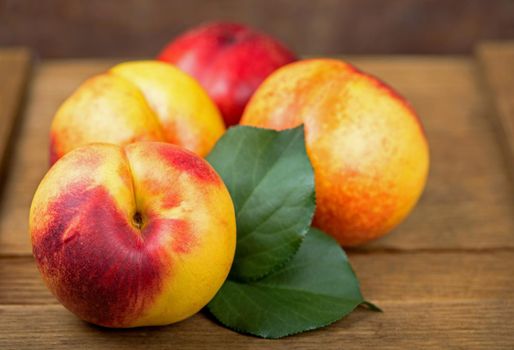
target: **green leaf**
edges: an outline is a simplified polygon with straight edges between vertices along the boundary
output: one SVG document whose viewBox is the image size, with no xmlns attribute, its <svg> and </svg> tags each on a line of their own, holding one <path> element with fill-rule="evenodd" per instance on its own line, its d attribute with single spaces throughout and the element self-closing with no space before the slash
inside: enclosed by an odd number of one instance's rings
<svg viewBox="0 0 514 350">
<path fill-rule="evenodd" d="M 223 179 L 232 197 L 235 206 L 237 227 L 237 248 L 230 276 L 239 280 L 248 281 L 262 277 L 283 265 L 295 254 L 311 223 L 315 208 L 313 169 L 305 151 L 303 126 L 281 132 L 244 126 L 238 126 L 228 130 L 218 142 L 207 158 Z"/>
<path fill-rule="evenodd" d="M 244 283 L 228 279 L 208 306 L 209 311 L 224 325 L 237 331 L 267 338 L 278 338 L 308 330 L 319 328 L 339 320 L 364 302 L 358 282 L 345 253 L 336 241 L 319 230 L 311 229 L 306 237 L 297 253 L 288 264 L 257 281 Z"/>
</svg>

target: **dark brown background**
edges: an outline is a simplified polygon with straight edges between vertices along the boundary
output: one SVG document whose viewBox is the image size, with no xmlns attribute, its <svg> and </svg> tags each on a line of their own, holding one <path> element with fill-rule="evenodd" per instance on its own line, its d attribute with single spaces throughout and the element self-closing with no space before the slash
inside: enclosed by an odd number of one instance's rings
<svg viewBox="0 0 514 350">
<path fill-rule="evenodd" d="M 514 0 L 340 0 L 225 0 L 213 1 L 189 0 L 175 1 L 155 0 L 149 1 L 139 0 L 114 1 L 96 0 L 85 1 L 71 0 L 0 0 L 0 45 L 26 45 L 32 47 L 41 57 L 80 57 L 153 56 L 167 40 L 188 27 L 207 21 L 219 19 L 240 21 L 252 25 L 278 37 L 296 51 L 306 54 L 330 54 L 341 53 L 372 54 L 409 53 L 420 54 L 433 53 L 438 54 L 469 53 L 478 41 L 489 39 L 514 39 Z"/>
</svg>

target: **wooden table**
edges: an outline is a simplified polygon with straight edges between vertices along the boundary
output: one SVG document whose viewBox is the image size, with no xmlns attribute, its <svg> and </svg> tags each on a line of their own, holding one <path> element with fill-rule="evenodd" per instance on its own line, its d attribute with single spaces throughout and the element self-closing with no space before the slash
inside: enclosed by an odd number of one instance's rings
<svg viewBox="0 0 514 350">
<path fill-rule="evenodd" d="M 222 327 L 203 313 L 172 326 L 126 330 L 109 330 L 89 325 L 77 319 L 56 301 L 42 283 L 31 255 L 27 225 L 28 210 L 32 195 L 48 166 L 48 132 L 51 119 L 58 106 L 85 77 L 106 69 L 116 62 L 103 60 L 76 60 L 46 61 L 33 66 L 25 102 L 21 111 L 14 102 L 22 100 L 24 82 L 28 76 L 27 51 L 0 51 L 0 151 L 8 150 L 5 160 L 0 212 L 0 349 L 15 348 L 189 348 L 288 348 L 347 349 L 373 347 L 385 349 L 400 348 L 514 348 L 514 43 L 488 43 L 479 47 L 474 56 L 413 56 L 346 57 L 350 61 L 390 83 L 409 99 L 424 121 L 431 149 L 431 172 L 426 190 L 414 213 L 392 235 L 349 253 L 365 296 L 382 307 L 383 314 L 360 310 L 327 328 L 273 341 L 238 334 Z M 12 142 L 7 142 L 12 125 Z M 12 122 L 17 114 L 17 124 Z"/>
</svg>

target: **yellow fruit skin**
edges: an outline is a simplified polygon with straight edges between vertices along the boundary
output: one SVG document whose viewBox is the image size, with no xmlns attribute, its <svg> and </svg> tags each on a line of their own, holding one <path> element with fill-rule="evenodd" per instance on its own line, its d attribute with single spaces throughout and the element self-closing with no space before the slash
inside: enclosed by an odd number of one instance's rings
<svg viewBox="0 0 514 350">
<path fill-rule="evenodd" d="M 424 188 L 429 166 L 429 153 L 427 141 L 420 121 L 408 103 L 388 86 L 342 61 L 329 59 L 315 59 L 301 61 L 282 67 L 274 73 L 261 85 L 247 106 L 240 124 L 280 130 L 297 126 L 304 122 L 306 137 L 306 148 L 314 169 L 317 203 L 314 225 L 335 237 L 342 245 L 351 246 L 362 244 L 387 233 L 404 219 L 413 208 Z"/>
<path fill-rule="evenodd" d="M 197 312 L 210 301 L 227 277 L 235 252 L 236 231 L 234 207 L 224 183 L 206 161 L 186 150 L 166 143 L 139 142 L 122 147 L 110 144 L 93 144 L 78 148 L 63 157 L 48 172 L 37 189 L 31 206 L 29 225 L 35 259 L 46 284 L 63 305 L 86 321 L 109 327 L 129 327 L 168 324 L 182 320 Z"/>
<path fill-rule="evenodd" d="M 112 68 L 109 72 L 98 75 L 84 82 L 61 106 L 54 117 L 51 128 L 50 160 L 51 164 L 68 152 L 75 148 L 94 142 L 103 142 L 124 145 L 137 141 L 166 141 L 186 148 L 201 156 L 205 156 L 225 130 L 222 118 L 217 108 L 200 85 L 191 77 L 171 65 L 156 61 L 137 61 L 123 63 Z"/>
<path fill-rule="evenodd" d="M 112 68 L 111 72 L 124 78 L 136 85 L 143 93 L 151 107 L 156 112 L 163 127 L 164 135 L 167 141 L 184 147 L 202 156 L 207 154 L 224 131 L 224 125 L 221 115 L 216 106 L 196 80 L 172 65 L 156 61 L 143 61 L 137 62 L 122 63 Z"/>
</svg>

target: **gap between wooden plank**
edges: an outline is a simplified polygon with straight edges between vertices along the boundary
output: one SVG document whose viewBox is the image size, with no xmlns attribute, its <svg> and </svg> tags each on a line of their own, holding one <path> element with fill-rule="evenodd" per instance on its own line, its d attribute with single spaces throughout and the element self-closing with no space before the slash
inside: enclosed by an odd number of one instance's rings
<svg viewBox="0 0 514 350">
<path fill-rule="evenodd" d="M 508 252 L 514 252 L 514 247 L 469 248 L 402 248 L 374 246 L 370 247 L 366 246 L 354 247 L 344 249 L 346 253 L 356 256 L 359 255 L 388 254 L 414 254 L 419 253 L 442 254 L 486 254 Z M 29 252 L 17 252 L 10 254 L 0 252 L 0 262 L 3 259 L 18 259 L 31 258 L 34 256 Z"/>
<path fill-rule="evenodd" d="M 350 261 L 360 281 L 364 296 L 371 301 L 378 303 L 395 301 L 444 300 L 493 300 L 513 299 L 514 281 L 512 270 L 514 263 L 514 252 L 492 252 L 487 253 L 464 254 L 460 253 L 416 253 L 394 254 L 385 253 L 363 254 L 349 254 Z M 2 259 L 0 266 L 0 304 L 54 304 L 58 302 L 51 294 L 43 283 L 33 259 L 28 258 Z"/>
<path fill-rule="evenodd" d="M 31 59 L 31 55 L 29 50 L 25 48 L 4 48 L 0 50 L 0 153 L 0 187 L 3 183 L 3 179 L 9 151 L 9 145 L 12 141 L 12 133 L 15 128 L 20 114 L 22 101 L 23 101 L 29 75 Z"/>
<path fill-rule="evenodd" d="M 482 78 L 488 88 L 489 97 L 496 116 L 495 120 L 497 129 L 500 136 L 500 142 L 503 146 L 506 158 L 506 162 L 514 186 L 514 72 L 514 41 L 501 41 L 499 42 L 486 42 L 478 45 L 475 51 L 482 74 Z"/>
</svg>

